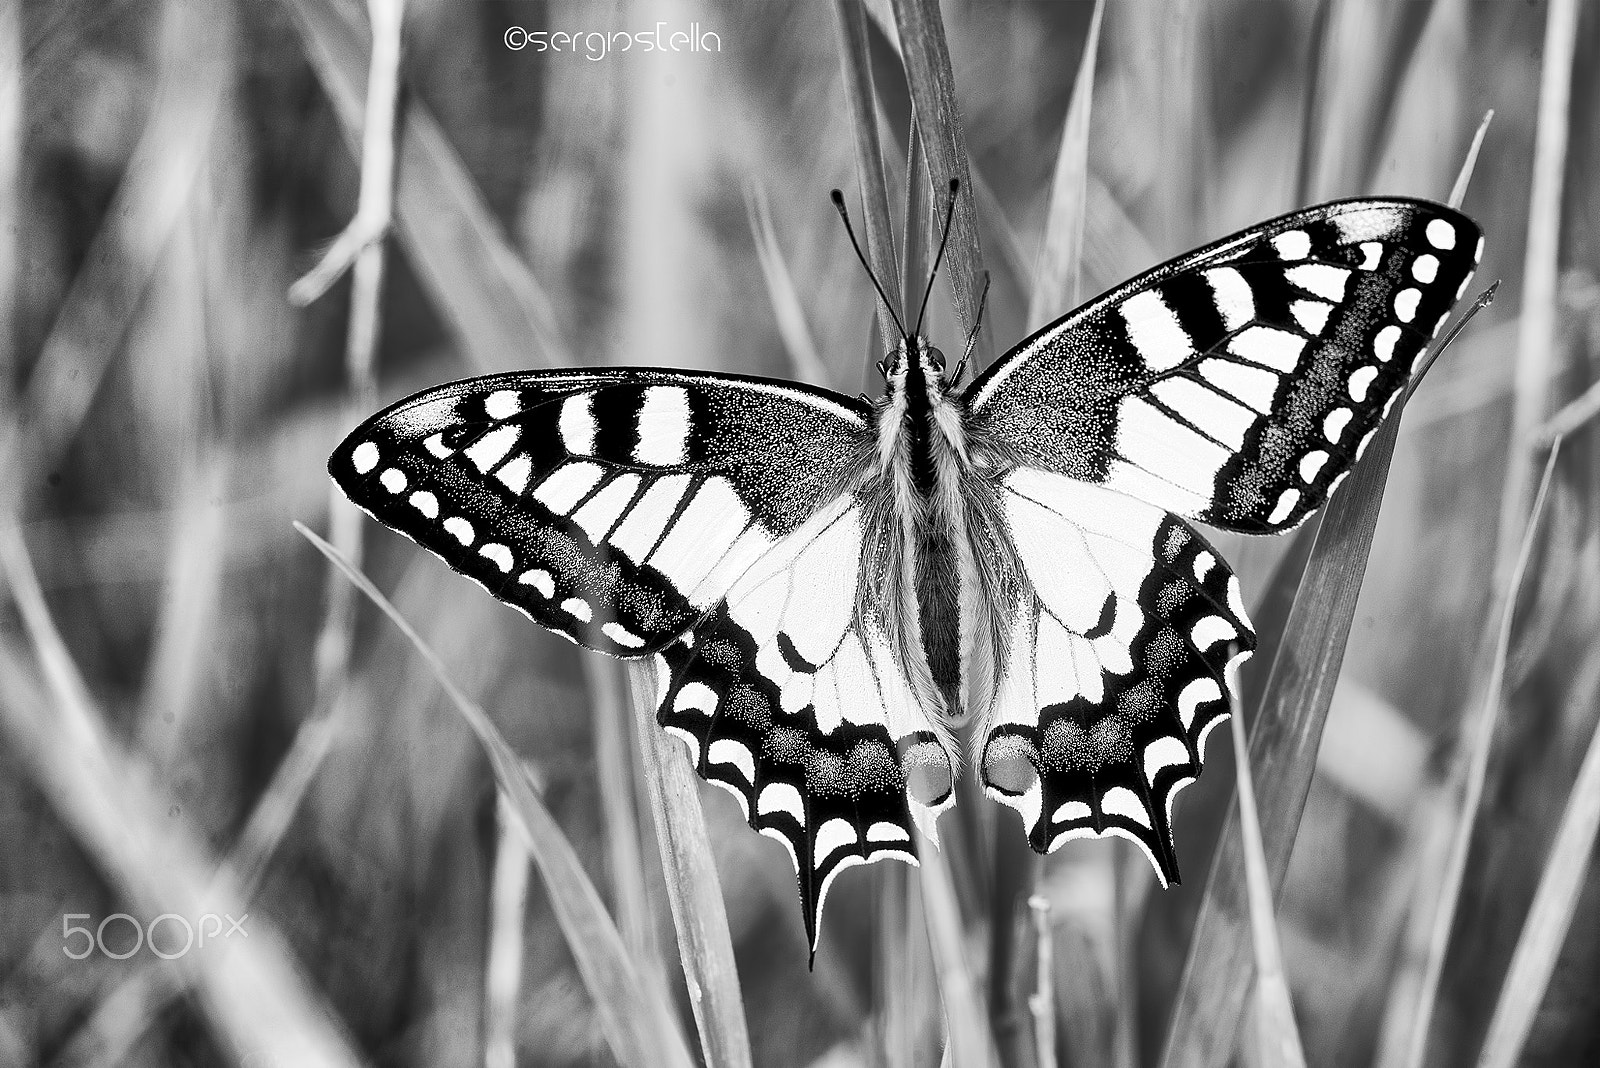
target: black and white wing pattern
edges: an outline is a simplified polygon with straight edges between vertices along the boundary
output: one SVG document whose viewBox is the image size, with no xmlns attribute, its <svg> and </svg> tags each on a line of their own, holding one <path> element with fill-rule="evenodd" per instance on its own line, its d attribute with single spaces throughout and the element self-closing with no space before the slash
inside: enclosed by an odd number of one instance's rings
<svg viewBox="0 0 1600 1068">
<path fill-rule="evenodd" d="M 936 817 L 953 803 L 954 764 L 896 663 L 879 604 L 862 602 L 862 590 L 881 589 L 881 581 L 860 582 L 862 570 L 879 568 L 883 555 L 858 500 L 847 496 L 825 507 L 742 576 L 717 608 L 684 637 L 658 654 L 659 721 L 668 732 L 684 740 L 700 775 L 733 793 L 752 828 L 784 844 L 796 869 L 808 941 L 814 955 L 824 897 L 837 873 L 851 866 L 889 858 L 916 864 L 913 826 L 937 843 Z"/>
<path fill-rule="evenodd" d="M 1222 560 L 1180 516 L 1238 532 L 1265 534 L 1292 528 L 1322 504 L 1351 467 L 1411 375 L 1416 360 L 1462 296 L 1483 250 L 1478 226 L 1453 209 L 1421 201 L 1368 199 L 1327 204 L 1275 219 L 1151 270 L 1036 333 L 974 382 L 967 392 L 971 438 L 1005 474 L 1000 491 L 1008 534 L 1025 577 L 1014 605 L 1006 667 L 976 755 L 987 792 L 1020 812 L 1034 848 L 1044 853 L 1075 836 L 1117 834 L 1143 846 L 1165 884 L 1179 877 L 1170 824 L 1173 796 L 1200 773 L 1205 736 L 1232 708 L 1225 669 L 1256 646 L 1235 579 Z"/>
<path fill-rule="evenodd" d="M 1243 661 L 1256 646 L 1236 579 L 1217 553 L 1180 517 L 1115 491 L 1037 469 L 1017 468 L 1004 479 L 1001 498 L 1008 534 L 1027 579 L 1015 604 L 1007 606 L 1011 622 L 1009 654 L 986 727 L 980 765 L 987 793 L 1021 813 L 1031 847 L 1044 854 L 1077 836 L 1121 835 L 1142 846 L 1166 886 L 1179 878 L 1171 831 L 1172 798 L 1200 774 L 1206 736 L 1227 714 L 1235 695 L 1228 692 L 1228 661 Z"/>
<path fill-rule="evenodd" d="M 1443 205 L 1404 199 L 1363 199 L 1330 203 L 1280 217 L 1193 252 L 1135 278 L 1033 335 L 977 379 L 966 393 L 975 437 L 992 441 L 1015 462 L 1120 491 L 1220 528 L 1259 535 L 1292 528 L 1314 511 L 1345 475 L 1411 375 L 1414 362 L 1463 294 L 1483 250 L 1480 230 L 1469 218 Z"/>
<path fill-rule="evenodd" d="M 591 649 L 623 657 L 646 656 L 665 647 L 716 605 L 742 572 L 829 501 L 839 497 L 872 446 L 866 407 L 824 391 L 735 376 L 640 369 L 514 373 L 466 380 L 419 393 L 366 420 L 334 451 L 328 465 L 335 481 L 355 503 L 535 621 Z"/>
</svg>

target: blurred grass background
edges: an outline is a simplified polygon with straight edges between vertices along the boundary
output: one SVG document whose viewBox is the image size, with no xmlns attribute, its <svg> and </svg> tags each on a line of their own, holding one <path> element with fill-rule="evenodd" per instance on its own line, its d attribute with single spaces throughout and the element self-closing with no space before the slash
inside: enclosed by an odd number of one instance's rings
<svg viewBox="0 0 1600 1068">
<path fill-rule="evenodd" d="M 612 1064 L 600 1022 L 542 883 L 504 823 L 489 765 L 410 646 L 363 603 L 347 631 L 328 603 L 351 595 L 289 522 L 329 527 L 325 455 L 365 410 L 430 384 L 492 370 L 592 362 L 708 367 L 868 388 L 875 308 L 825 193 L 859 188 L 837 9 L 823 4 L 409 2 L 396 208 L 372 379 L 346 375 L 350 281 L 302 309 L 286 293 L 356 209 L 367 12 L 351 0 L 218 4 L 187 0 L 33 0 L 0 6 L 0 520 L 10 531 L 0 603 L 0 1064 Z M 1600 8 L 1577 3 L 1570 55 L 1547 56 L 1550 3 L 1126 1 L 1106 5 L 1088 130 L 1081 291 L 1086 297 L 1193 245 L 1308 202 L 1370 192 L 1445 198 L 1483 111 L 1496 112 L 1464 206 L 1489 235 L 1480 283 L 1504 279 L 1498 298 L 1437 364 L 1406 411 L 1347 654 L 1279 907 L 1285 962 L 1309 1063 L 1405 1065 L 1405 982 L 1429 947 L 1416 889 L 1439 879 L 1433 836 L 1482 690 L 1504 584 L 1506 487 L 1528 502 L 1538 469 L 1526 435 L 1595 382 L 1600 342 Z M 1589 422 L 1564 444 L 1520 594 L 1482 798 L 1422 1064 L 1475 1064 L 1600 711 L 1600 437 Z M 635 734 L 617 682 L 397 537 L 365 524 L 363 566 L 531 766 L 546 803 L 605 898 L 639 972 L 675 992 L 684 1035 L 694 1036 Z M 857 870 L 837 881 L 811 974 L 783 850 L 744 829 L 731 798 L 702 790 L 757 1065 L 933 1065 L 940 1059 L 940 1003 L 927 943 L 878 937 L 921 913 L 915 874 Z M 1051 857 L 1037 886 L 1051 937 L 1059 1064 L 1155 1064 L 1163 1050 L 1210 857 L 1233 791 L 1227 731 L 1213 735 L 1207 775 L 1177 805 L 1182 887 L 1154 893 L 1141 859 L 1117 843 L 1073 842 Z M 1024 335 L 1065 118 L 1093 14 L 1091 3 L 942 5 L 990 292 L 985 330 L 996 353 Z M 1576 906 L 1520 1063 L 1600 1064 L 1600 879 L 1581 855 Z M 1035 964 L 1023 909 L 983 912 L 998 874 L 957 857 L 955 888 L 1003 1062 L 1041 1063 L 1026 1035 Z M 220 903 L 250 916 L 248 946 L 216 943 L 169 964 L 145 948 L 125 960 L 63 954 L 63 914 L 196 915 Z M 866 43 L 892 202 L 903 203 L 911 96 L 888 3 L 867 5 Z M 505 30 L 648 30 L 656 24 L 717 34 L 720 52 L 604 57 L 508 50 Z M 1551 61 L 1566 91 L 1554 230 L 1528 251 L 1542 81 Z M 1220 538 L 1255 610 L 1289 541 Z M 1025 946 L 1011 976 L 985 973 L 994 926 L 1014 927 Z M 969 819 L 978 856 L 1016 822 L 985 807 Z M 961 332 L 941 285 L 929 331 L 950 352 Z M 317 1051 L 294 1063 L 273 1052 L 287 1029 Z"/>
</svg>

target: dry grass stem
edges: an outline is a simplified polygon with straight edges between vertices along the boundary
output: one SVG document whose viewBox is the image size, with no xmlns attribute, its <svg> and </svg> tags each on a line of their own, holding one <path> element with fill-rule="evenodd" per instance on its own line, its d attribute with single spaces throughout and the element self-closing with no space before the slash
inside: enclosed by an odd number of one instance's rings
<svg viewBox="0 0 1600 1068">
<path fill-rule="evenodd" d="M 667 739 L 657 725 L 653 714 L 658 687 L 652 660 L 630 663 L 628 670 L 634 717 L 659 848 L 689 997 L 708 1068 L 750 1068 L 751 1051 L 725 907 L 700 801 L 700 786 L 681 743 Z"/>
<path fill-rule="evenodd" d="M 522 982 L 524 933 L 530 856 L 525 839 L 517 827 L 511 800 L 501 791 L 496 798 L 496 844 L 490 901 L 490 924 L 485 967 L 484 1016 L 484 1068 L 516 1068 L 515 1037 Z M 532 766 L 525 767 L 531 778 Z"/>
</svg>

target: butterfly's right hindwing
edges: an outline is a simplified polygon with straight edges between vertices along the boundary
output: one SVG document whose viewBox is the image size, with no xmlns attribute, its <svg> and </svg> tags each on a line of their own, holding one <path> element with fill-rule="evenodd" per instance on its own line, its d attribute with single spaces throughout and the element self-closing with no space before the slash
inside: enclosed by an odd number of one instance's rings
<svg viewBox="0 0 1600 1068">
<path fill-rule="evenodd" d="M 865 410 L 855 402 L 817 390 L 733 376 L 620 369 L 501 374 L 445 385 L 398 403 L 357 428 L 330 457 L 330 474 L 351 499 L 381 522 L 405 534 L 542 625 L 600 652 L 631 658 L 660 650 L 716 605 L 742 572 L 840 492 L 871 445 Z"/>
</svg>

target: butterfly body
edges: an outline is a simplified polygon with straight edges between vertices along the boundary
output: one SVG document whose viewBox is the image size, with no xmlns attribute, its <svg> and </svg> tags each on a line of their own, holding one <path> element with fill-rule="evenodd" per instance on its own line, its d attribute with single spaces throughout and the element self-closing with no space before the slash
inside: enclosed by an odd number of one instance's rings
<svg viewBox="0 0 1600 1068">
<path fill-rule="evenodd" d="M 932 840 L 962 768 L 1019 815 L 1032 848 L 1046 853 L 1075 837 L 1121 835 L 1143 848 L 1164 884 L 1177 880 L 1171 801 L 1201 770 L 1206 736 L 1231 710 L 1229 672 L 1256 644 L 1236 578 L 1188 520 L 1245 533 L 1276 533 L 1304 521 L 1345 477 L 1464 291 L 1483 247 L 1476 225 L 1454 210 L 1420 201 L 1378 199 L 1331 203 L 1271 220 L 1154 269 L 1040 330 L 960 390 L 936 347 L 907 335 L 883 362 L 885 394 L 869 404 L 815 388 L 735 375 L 642 368 L 514 373 L 449 384 L 402 401 L 359 426 L 330 458 L 330 472 L 353 500 L 544 626 L 594 650 L 656 663 L 659 723 L 684 743 L 699 775 L 733 793 L 753 828 L 783 844 L 795 864 L 810 944 L 828 886 L 843 868 L 882 859 L 916 860 L 914 828 Z"/>
</svg>

